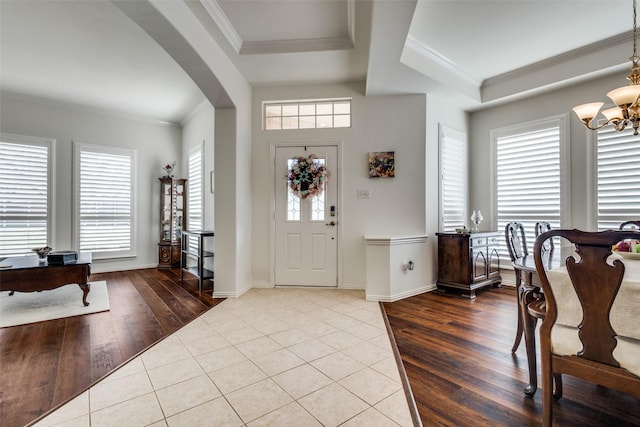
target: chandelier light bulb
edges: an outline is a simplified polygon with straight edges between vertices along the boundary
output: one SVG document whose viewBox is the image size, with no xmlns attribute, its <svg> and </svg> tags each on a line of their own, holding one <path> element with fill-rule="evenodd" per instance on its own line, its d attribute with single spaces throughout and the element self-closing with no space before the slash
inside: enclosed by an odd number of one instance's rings
<svg viewBox="0 0 640 427">
<path fill-rule="evenodd" d="M 573 108 L 573 110 L 581 121 L 589 121 L 597 115 L 600 109 L 604 104 L 603 102 L 594 102 L 580 105 Z"/>
<path fill-rule="evenodd" d="M 622 108 L 627 108 L 631 105 L 635 103 L 640 95 L 640 85 L 627 85 L 610 91 L 607 95 L 614 103 L 616 105 Z"/>
</svg>

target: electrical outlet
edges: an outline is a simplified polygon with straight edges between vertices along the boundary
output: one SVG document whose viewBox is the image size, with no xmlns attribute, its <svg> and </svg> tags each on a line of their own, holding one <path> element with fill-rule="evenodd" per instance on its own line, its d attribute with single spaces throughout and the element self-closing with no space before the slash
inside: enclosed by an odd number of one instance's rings
<svg viewBox="0 0 640 427">
<path fill-rule="evenodd" d="M 367 190 L 357 190 L 357 198 L 360 199 L 370 199 L 370 190 L 366 189 Z"/>
</svg>

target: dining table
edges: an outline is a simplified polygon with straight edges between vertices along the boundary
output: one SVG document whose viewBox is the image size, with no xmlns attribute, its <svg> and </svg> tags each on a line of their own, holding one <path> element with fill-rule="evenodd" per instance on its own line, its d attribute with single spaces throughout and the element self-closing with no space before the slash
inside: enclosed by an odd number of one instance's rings
<svg viewBox="0 0 640 427">
<path fill-rule="evenodd" d="M 545 313 L 545 303 L 543 290 L 535 284 L 540 284 L 533 253 L 515 259 L 512 263 L 514 269 L 518 269 L 522 272 L 534 274 L 533 285 L 525 289 L 521 297 L 528 308 L 523 314 L 525 344 L 529 374 L 529 384 L 524 388 L 525 395 L 532 396 L 537 392 L 537 367 L 535 329 L 539 319 L 544 321 Z M 640 311 L 640 254 L 620 254 L 614 251 L 610 258 L 620 259 L 625 265 L 625 274 L 620 290 L 620 294 L 611 309 L 611 322 L 614 329 L 622 336 L 631 336 L 635 339 L 640 339 L 636 331 L 627 331 L 626 326 L 628 318 L 628 314 Z M 542 253 L 543 264 L 550 281 L 568 279 L 568 275 L 565 265 L 565 260 L 572 255 L 579 259 L 579 255 L 575 251 L 574 246 L 562 246 L 561 248 L 551 249 Z M 569 316 L 576 325 L 580 322 L 582 314 L 580 304 L 574 291 L 569 285 L 570 290 L 563 304 L 570 312 Z"/>
</svg>

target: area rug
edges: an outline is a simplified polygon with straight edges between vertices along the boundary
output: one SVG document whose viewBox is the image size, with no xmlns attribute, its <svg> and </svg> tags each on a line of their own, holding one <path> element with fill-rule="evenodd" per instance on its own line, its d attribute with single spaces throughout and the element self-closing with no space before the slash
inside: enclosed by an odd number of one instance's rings
<svg viewBox="0 0 640 427">
<path fill-rule="evenodd" d="M 0 328 L 80 315 L 100 312 L 109 310 L 109 301 L 106 282 L 102 281 L 90 282 L 91 289 L 87 297 L 89 305 L 85 307 L 82 302 L 82 290 L 76 284 L 66 285 L 56 289 L 39 292 L 16 292 L 11 296 L 5 291 L 0 293 Z"/>
</svg>

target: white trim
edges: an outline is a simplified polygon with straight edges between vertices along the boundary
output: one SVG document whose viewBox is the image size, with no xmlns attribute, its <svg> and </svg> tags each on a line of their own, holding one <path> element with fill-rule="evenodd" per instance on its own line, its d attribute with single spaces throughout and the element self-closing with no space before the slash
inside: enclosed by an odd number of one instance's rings
<svg viewBox="0 0 640 427">
<path fill-rule="evenodd" d="M 219 4 L 216 0 L 201 0 L 202 5 L 214 21 L 233 49 L 239 54 L 243 44 L 243 42 L 241 38 L 224 12 Z"/>
<path fill-rule="evenodd" d="M 413 290 L 391 295 L 373 295 L 367 294 L 365 298 L 367 301 L 382 302 L 393 302 L 410 297 L 422 294 L 428 292 L 436 290 L 437 288 L 436 284 L 431 284 Z"/>
</svg>

